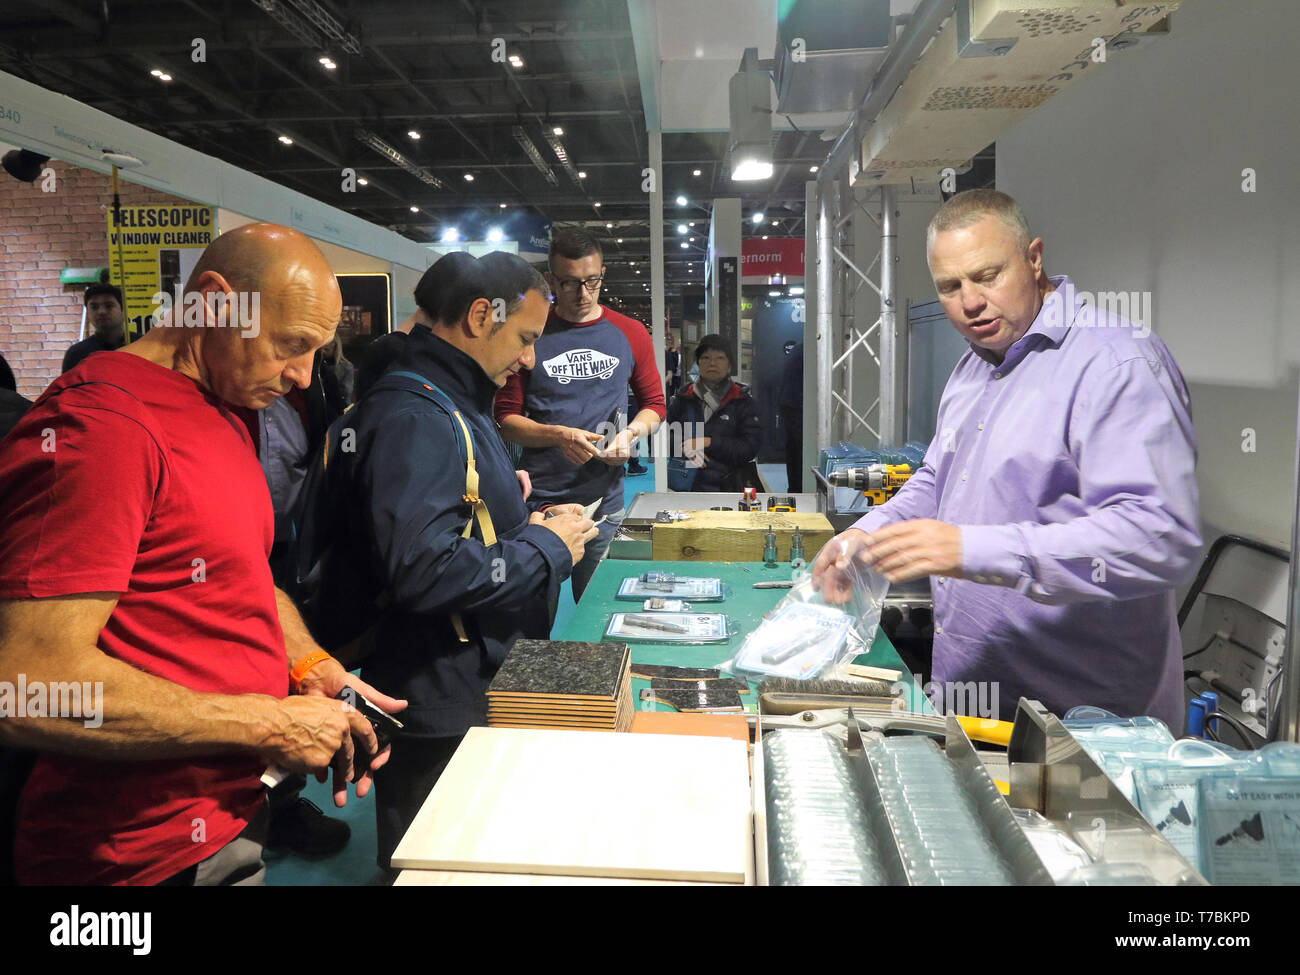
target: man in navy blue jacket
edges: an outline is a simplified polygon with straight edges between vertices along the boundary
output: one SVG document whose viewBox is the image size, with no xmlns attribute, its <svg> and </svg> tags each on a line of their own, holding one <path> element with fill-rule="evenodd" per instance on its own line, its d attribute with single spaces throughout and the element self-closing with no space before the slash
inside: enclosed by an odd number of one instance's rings
<svg viewBox="0 0 1300 975">
<path fill-rule="evenodd" d="M 361 665 L 369 680 L 384 680 L 411 703 L 401 717 L 407 731 L 393 745 L 392 758 L 375 782 L 380 863 L 384 866 L 469 726 L 486 724 L 486 688 L 516 638 L 548 638 L 560 587 L 597 531 L 578 505 L 557 505 L 547 518 L 526 508 L 527 480 L 517 476 L 492 417 L 493 397 L 509 376 L 534 364 L 533 345 L 543 331 L 549 309 L 549 288 L 538 273 L 513 254 L 492 254 L 479 259 L 452 253 L 425 272 L 436 288 L 417 287 L 416 296 L 433 327 L 413 330 L 392 370 L 416 373 L 447 394 L 470 429 L 479 480 L 478 492 L 488 509 L 497 540 L 485 545 L 481 523 L 461 537 L 472 512 L 466 502 L 466 464 L 458 449 L 453 417 L 410 390 L 386 388 L 383 378 L 355 410 L 356 441 L 344 471 L 355 551 L 368 552 L 367 570 L 383 587 L 386 604 L 375 640 L 376 652 Z"/>
</svg>

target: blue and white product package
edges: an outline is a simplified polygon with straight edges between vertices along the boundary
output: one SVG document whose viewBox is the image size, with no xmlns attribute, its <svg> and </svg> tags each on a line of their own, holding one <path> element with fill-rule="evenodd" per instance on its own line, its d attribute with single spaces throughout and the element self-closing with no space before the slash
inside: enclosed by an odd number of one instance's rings
<svg viewBox="0 0 1300 975">
<path fill-rule="evenodd" d="M 1213 885 L 1279 886 L 1300 884 L 1300 777 L 1208 777 L 1198 783 L 1199 796 L 1198 823 L 1204 868 L 1202 872 Z"/>
<path fill-rule="evenodd" d="M 612 613 L 604 637 L 627 642 L 672 644 L 710 644 L 727 642 L 734 634 L 734 628 L 726 615 L 716 613 Z"/>
<path fill-rule="evenodd" d="M 1218 744 L 1192 739 L 1183 739 L 1171 745 L 1165 757 L 1136 762 L 1133 772 L 1139 807 L 1146 817 L 1193 867 L 1203 868 L 1197 830 L 1198 784 L 1203 777 L 1218 775 L 1250 775 L 1254 764 L 1248 755 Z"/>
<path fill-rule="evenodd" d="M 678 598 L 696 602 L 722 602 L 726 594 L 720 579 L 715 578 L 676 576 L 670 573 L 650 573 L 651 578 L 633 577 L 624 578 L 614 598 L 620 600 L 641 602 L 651 598 Z"/>
</svg>

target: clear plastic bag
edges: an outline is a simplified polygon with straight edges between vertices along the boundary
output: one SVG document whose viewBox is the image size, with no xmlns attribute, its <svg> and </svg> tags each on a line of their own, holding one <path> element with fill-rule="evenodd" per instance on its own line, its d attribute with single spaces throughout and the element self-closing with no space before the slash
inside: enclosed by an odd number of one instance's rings
<svg viewBox="0 0 1300 975">
<path fill-rule="evenodd" d="M 837 605 L 828 604 L 822 592 L 813 590 L 810 576 L 797 583 L 756 628 L 745 639 L 735 656 L 720 666 L 733 673 L 763 677 L 806 679 L 821 677 L 869 650 L 875 638 L 888 585 L 888 580 L 852 559 L 844 571 L 851 583 L 848 601 Z"/>
</svg>

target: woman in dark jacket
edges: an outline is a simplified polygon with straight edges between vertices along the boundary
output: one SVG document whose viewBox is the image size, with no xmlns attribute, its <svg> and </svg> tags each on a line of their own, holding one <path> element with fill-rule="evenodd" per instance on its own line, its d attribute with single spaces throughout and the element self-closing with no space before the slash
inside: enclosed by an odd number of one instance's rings
<svg viewBox="0 0 1300 975">
<path fill-rule="evenodd" d="M 717 335 L 706 335 L 695 349 L 695 361 L 699 369 L 699 379 L 674 396 L 668 408 L 668 421 L 682 431 L 682 451 L 697 472 L 692 491 L 739 491 L 745 487 L 762 442 L 761 423 L 757 406 L 745 385 L 731 381 L 733 366 L 727 344 Z M 696 436 L 697 424 L 703 424 L 703 436 Z"/>
</svg>

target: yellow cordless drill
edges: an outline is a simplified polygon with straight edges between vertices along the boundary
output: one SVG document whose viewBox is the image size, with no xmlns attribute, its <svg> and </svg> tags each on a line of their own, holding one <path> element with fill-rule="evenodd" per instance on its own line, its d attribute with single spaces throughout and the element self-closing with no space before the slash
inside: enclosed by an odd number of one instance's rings
<svg viewBox="0 0 1300 975">
<path fill-rule="evenodd" d="M 914 472 L 910 464 L 893 464 L 875 463 L 864 466 L 845 468 L 833 471 L 827 479 L 832 486 L 847 487 L 862 491 L 872 506 L 883 504 L 903 486 Z"/>
</svg>

